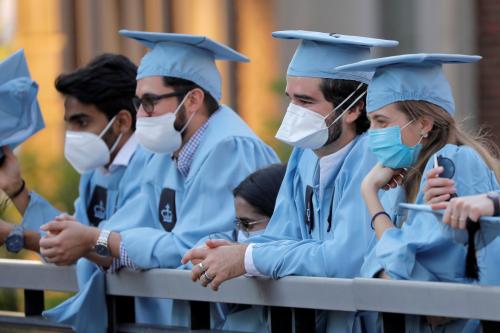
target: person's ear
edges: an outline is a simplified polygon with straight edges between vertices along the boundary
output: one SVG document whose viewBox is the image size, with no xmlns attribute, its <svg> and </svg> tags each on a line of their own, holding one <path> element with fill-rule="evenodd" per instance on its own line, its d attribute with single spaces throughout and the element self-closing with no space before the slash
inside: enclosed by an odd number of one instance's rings
<svg viewBox="0 0 500 333">
<path fill-rule="evenodd" d="M 120 110 L 116 116 L 115 121 L 113 125 L 116 133 L 126 133 L 132 129 L 133 125 L 133 120 L 132 116 L 130 112 L 124 109 Z"/>
<path fill-rule="evenodd" d="M 422 132 L 419 134 L 425 138 L 429 135 L 428 134 L 432 129 L 434 124 L 434 120 L 432 117 L 428 116 L 422 116 L 417 120 L 420 125 L 421 129 L 420 131 Z"/>
<path fill-rule="evenodd" d="M 345 119 L 344 121 L 348 124 L 350 124 L 355 123 L 358 118 L 360 117 L 363 112 L 365 105 L 364 101 L 359 101 L 356 105 L 351 107 L 351 109 L 347 111 L 344 117 Z"/>
<path fill-rule="evenodd" d="M 204 104 L 205 93 L 204 93 L 202 89 L 196 88 L 194 89 L 193 89 L 189 92 L 183 105 L 188 117 L 199 110 Z"/>
</svg>

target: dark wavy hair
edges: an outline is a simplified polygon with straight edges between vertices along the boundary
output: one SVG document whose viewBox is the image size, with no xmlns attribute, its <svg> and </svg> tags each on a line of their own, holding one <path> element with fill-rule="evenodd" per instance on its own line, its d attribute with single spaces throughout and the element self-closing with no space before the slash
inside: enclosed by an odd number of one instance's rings
<svg viewBox="0 0 500 333">
<path fill-rule="evenodd" d="M 62 95 L 74 97 L 80 102 L 84 104 L 94 105 L 98 110 L 106 115 L 108 119 L 112 119 L 116 114 L 122 110 L 126 110 L 131 114 L 133 122 L 133 129 L 135 129 L 136 112 L 132 100 L 135 95 L 136 83 L 137 66 L 126 57 L 121 55 L 113 54 L 103 54 L 96 57 L 85 66 L 78 69 L 70 73 L 59 75 L 55 81 L 55 87 Z"/>
<path fill-rule="evenodd" d="M 251 174 L 240 183 L 233 191 L 233 195 L 241 197 L 257 210 L 260 213 L 268 217 L 272 216 L 275 206 L 277 196 L 286 171 L 286 164 L 273 164 Z"/>
<path fill-rule="evenodd" d="M 352 80 L 322 78 L 320 85 L 320 89 L 326 100 L 333 103 L 334 107 L 346 99 L 359 86 L 360 82 Z M 367 131 L 370 126 L 370 123 L 366 113 L 366 96 L 365 96 L 359 100 L 357 104 L 363 100 L 365 107 L 356 121 L 356 133 L 361 134 Z M 340 115 L 343 111 L 343 107 L 349 106 L 360 94 L 367 90 L 367 85 L 363 84 L 357 92 L 350 98 L 343 105 L 340 109 L 336 111 L 336 116 Z"/>
<path fill-rule="evenodd" d="M 191 90 L 197 88 L 204 92 L 204 104 L 207 110 L 209 116 L 214 113 L 219 109 L 220 105 L 210 93 L 192 81 L 180 78 L 164 76 L 163 78 L 164 86 L 170 87 L 175 91 L 173 92 L 182 93 L 182 95 L 177 97 L 179 104 L 187 93 Z"/>
</svg>

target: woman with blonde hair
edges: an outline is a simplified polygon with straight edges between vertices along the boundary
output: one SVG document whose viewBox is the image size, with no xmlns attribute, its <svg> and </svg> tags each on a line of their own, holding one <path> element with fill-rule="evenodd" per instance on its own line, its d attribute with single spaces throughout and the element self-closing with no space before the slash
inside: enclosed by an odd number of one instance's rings
<svg viewBox="0 0 500 333">
<path fill-rule="evenodd" d="M 411 54 L 368 60 L 336 68 L 340 70 L 376 70 L 368 89 L 367 100 L 367 110 L 371 123 L 369 134 L 369 145 L 379 162 L 363 180 L 361 192 L 372 217 L 371 224 L 377 234 L 378 243 L 367 257 L 361 271 L 363 276 L 413 280 L 457 282 L 471 282 L 477 279 L 477 268 L 467 255 L 466 247 L 454 241 L 449 230 L 431 213 L 416 212 L 410 213 L 398 209 L 400 203 L 424 203 L 425 176 L 438 160 L 449 166 L 449 171 L 455 183 L 455 191 L 458 196 L 476 194 L 499 189 L 498 163 L 490 146 L 481 139 L 469 135 L 462 131 L 453 116 L 455 109 L 451 89 L 442 69 L 443 63 L 468 63 L 480 60 L 479 56 L 436 54 Z M 480 329 L 477 321 L 406 316 L 406 332 L 474 332 Z M 380 200 L 378 194 L 380 189 L 387 190 Z"/>
</svg>

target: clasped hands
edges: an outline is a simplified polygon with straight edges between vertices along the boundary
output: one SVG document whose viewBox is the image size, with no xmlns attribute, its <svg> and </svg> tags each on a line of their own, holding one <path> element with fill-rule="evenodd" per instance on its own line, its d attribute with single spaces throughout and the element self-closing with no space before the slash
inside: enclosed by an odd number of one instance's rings
<svg viewBox="0 0 500 333">
<path fill-rule="evenodd" d="M 200 282 L 204 287 L 210 285 L 213 290 L 217 291 L 220 285 L 225 281 L 245 274 L 244 261 L 245 252 L 248 244 L 236 243 L 220 239 L 207 240 L 204 246 L 192 249 L 186 253 L 182 259 L 183 264 L 190 262 L 194 265 L 192 269 L 192 280 Z"/>
<path fill-rule="evenodd" d="M 66 214 L 63 214 L 58 216 L 52 221 L 41 226 L 41 230 L 47 234 L 40 240 L 40 254 L 44 257 L 46 261 L 58 265 L 70 265 L 74 263 L 80 258 L 85 256 L 92 251 L 96 242 L 98 237 L 98 233 L 97 229 L 86 226 L 77 221 L 74 217 Z"/>
</svg>

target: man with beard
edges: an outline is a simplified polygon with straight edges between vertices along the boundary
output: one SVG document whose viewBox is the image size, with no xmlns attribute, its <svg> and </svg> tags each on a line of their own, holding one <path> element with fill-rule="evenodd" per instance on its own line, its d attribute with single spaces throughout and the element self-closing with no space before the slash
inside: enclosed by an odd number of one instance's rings
<svg viewBox="0 0 500 333">
<path fill-rule="evenodd" d="M 298 275 L 349 278 L 358 276 L 364 258 L 376 241 L 375 235 L 370 226 L 370 216 L 360 195 L 360 183 L 376 162 L 375 157 L 369 152 L 365 132 L 370 125 L 366 115 L 364 97 L 372 72 L 337 72 L 334 67 L 370 58 L 370 47 L 394 47 L 398 42 L 370 38 L 304 31 L 280 31 L 272 33 L 275 38 L 302 40 L 288 68 L 286 94 L 291 101 L 276 138 L 294 147 L 271 220 L 263 235 L 251 238 L 247 244 L 235 244 L 220 240 L 207 241 L 208 248 L 196 248 L 187 253 L 182 262 L 191 261 L 196 264 L 193 268 L 193 280 L 199 279 L 204 286 L 210 284 L 214 290 L 224 281 L 244 274 L 269 276 L 275 279 L 290 275 Z M 330 312 L 326 324 L 329 332 L 360 332 L 365 325 L 375 329 L 374 316 L 365 319 L 361 314 L 345 312 Z"/>
</svg>

